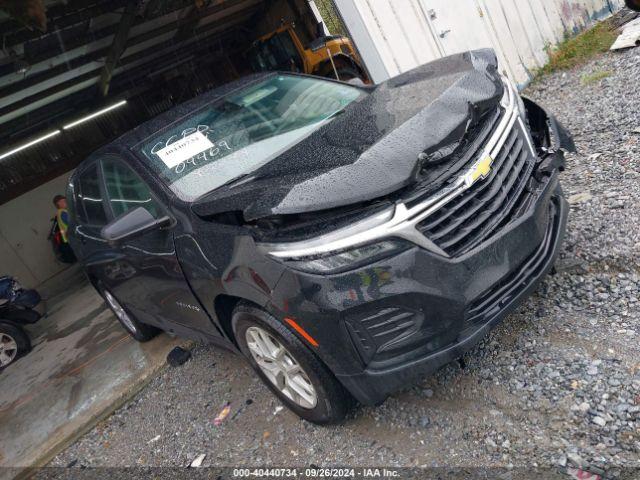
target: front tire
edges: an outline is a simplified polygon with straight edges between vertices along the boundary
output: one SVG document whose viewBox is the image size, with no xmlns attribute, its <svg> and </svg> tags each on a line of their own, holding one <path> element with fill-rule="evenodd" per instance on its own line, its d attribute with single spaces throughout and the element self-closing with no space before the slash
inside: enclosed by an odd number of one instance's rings
<svg viewBox="0 0 640 480">
<path fill-rule="evenodd" d="M 0 370 L 8 366 L 27 353 L 31 350 L 31 344 L 28 335 L 19 327 L 6 323 L 0 323 Z"/>
<path fill-rule="evenodd" d="M 260 378 L 277 397 L 291 410 L 304 419 L 317 424 L 328 424 L 342 422 L 352 403 L 351 397 L 328 369 L 306 345 L 293 333 L 280 322 L 264 310 L 245 303 L 240 303 L 234 310 L 232 321 L 233 329 L 238 346 Z"/>
<path fill-rule="evenodd" d="M 139 321 L 127 310 L 122 306 L 109 290 L 102 288 L 98 288 L 103 298 L 125 330 L 138 342 L 146 342 L 157 336 L 161 332 L 158 328 L 145 324 Z"/>
</svg>

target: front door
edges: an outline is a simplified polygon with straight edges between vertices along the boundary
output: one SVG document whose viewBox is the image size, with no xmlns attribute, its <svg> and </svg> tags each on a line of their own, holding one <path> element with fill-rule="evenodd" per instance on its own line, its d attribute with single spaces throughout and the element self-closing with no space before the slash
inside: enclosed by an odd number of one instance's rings
<svg viewBox="0 0 640 480">
<path fill-rule="evenodd" d="M 101 277 L 117 299 L 143 321 L 155 324 L 166 330 L 184 334 L 182 327 L 210 335 L 220 336 L 219 332 L 192 292 L 184 276 L 175 251 L 172 227 L 156 230 L 110 245 L 109 261 L 103 264 Z M 167 215 L 168 210 L 151 191 L 148 185 L 127 165 L 116 157 L 109 157 L 101 160 L 101 172 L 105 194 L 105 207 L 111 218 L 116 218 L 137 207 L 143 207 L 157 218 Z"/>
<path fill-rule="evenodd" d="M 480 48 L 493 47 L 491 40 L 475 2 L 453 2 L 449 0 L 421 0 L 433 28 L 435 37 L 445 55 L 450 55 Z"/>
<path fill-rule="evenodd" d="M 101 236 L 101 229 L 108 223 L 109 219 L 104 208 L 103 191 L 101 187 L 97 162 L 92 162 L 85 165 L 78 171 L 76 179 L 70 187 L 68 198 L 68 206 L 72 213 L 69 227 L 73 234 L 70 238 L 74 252 L 83 262 L 89 273 L 94 269 L 93 265 L 102 263 L 104 258 L 109 252 L 109 247 L 107 243 Z"/>
<path fill-rule="evenodd" d="M 449 0 L 420 0 L 435 38 L 444 56 L 482 48 L 493 48 L 498 56 L 500 72 L 508 74 L 513 80 L 520 78 L 527 78 L 527 73 L 519 57 L 518 51 L 513 43 L 501 41 L 496 34 L 496 28 L 501 31 L 514 33 L 505 20 L 504 7 L 505 3 L 498 0 L 479 0 L 472 2 L 453 2 Z"/>
</svg>

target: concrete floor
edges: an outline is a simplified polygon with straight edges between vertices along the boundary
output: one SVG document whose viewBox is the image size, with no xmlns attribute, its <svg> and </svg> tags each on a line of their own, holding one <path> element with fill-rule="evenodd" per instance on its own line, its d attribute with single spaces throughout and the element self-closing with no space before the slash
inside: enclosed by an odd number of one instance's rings
<svg viewBox="0 0 640 480">
<path fill-rule="evenodd" d="M 181 341 L 162 335 L 145 344 L 139 344 L 126 333 L 78 269 L 69 269 L 40 289 L 47 300 L 48 315 L 36 324 L 27 328 L 32 340 L 33 350 L 0 373 L 0 466 L 12 469 L 42 465 L 141 389 L 165 364 L 166 354 Z M 13 476 L 18 471 L 3 469 L 1 477 Z"/>
</svg>

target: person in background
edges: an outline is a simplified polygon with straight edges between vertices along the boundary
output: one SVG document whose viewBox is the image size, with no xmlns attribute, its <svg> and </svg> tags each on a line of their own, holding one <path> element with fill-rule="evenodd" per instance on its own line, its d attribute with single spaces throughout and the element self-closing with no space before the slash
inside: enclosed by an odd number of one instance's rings
<svg viewBox="0 0 640 480">
<path fill-rule="evenodd" d="M 66 263 L 73 263 L 77 260 L 68 241 L 67 233 L 69 222 L 69 216 L 66 197 L 62 195 L 56 195 L 53 199 L 53 203 L 57 210 L 56 217 L 56 221 L 59 232 L 60 239 L 59 237 L 58 247 L 60 255 L 60 260 Z"/>
</svg>

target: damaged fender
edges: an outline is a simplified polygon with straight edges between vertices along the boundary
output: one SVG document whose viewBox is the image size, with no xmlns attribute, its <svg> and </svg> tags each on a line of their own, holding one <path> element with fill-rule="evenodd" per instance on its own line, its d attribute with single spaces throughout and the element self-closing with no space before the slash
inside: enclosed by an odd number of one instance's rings
<svg viewBox="0 0 640 480">
<path fill-rule="evenodd" d="M 572 137 L 563 125 L 552 115 L 548 113 L 540 106 L 535 102 L 525 97 L 521 97 L 524 103 L 527 113 L 527 117 L 535 143 L 537 148 L 556 151 L 561 149 L 573 153 L 578 152 Z"/>
<path fill-rule="evenodd" d="M 564 171 L 565 167 L 565 163 L 564 152 L 576 153 L 577 151 L 574 141 L 570 134 L 558 120 L 553 115 L 549 114 L 541 107 L 536 103 L 528 98 L 522 97 L 525 107 L 527 115 L 527 119 L 538 155 L 541 160 L 536 169 L 534 175 L 539 182 L 543 176 L 550 176 L 555 170 Z"/>
</svg>

